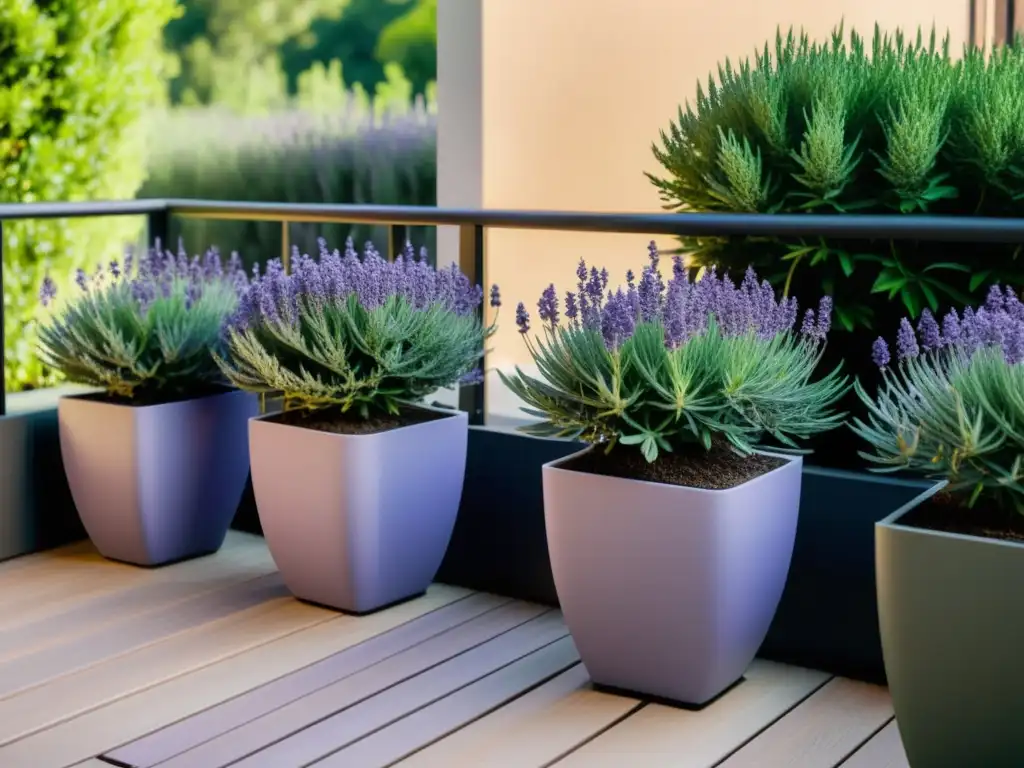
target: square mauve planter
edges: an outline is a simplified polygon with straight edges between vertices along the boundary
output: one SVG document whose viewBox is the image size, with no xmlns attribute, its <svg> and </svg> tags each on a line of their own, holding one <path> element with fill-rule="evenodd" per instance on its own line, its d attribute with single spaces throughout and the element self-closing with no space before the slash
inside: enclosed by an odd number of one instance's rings
<svg viewBox="0 0 1024 768">
<path fill-rule="evenodd" d="M 246 434 L 247 420 L 258 412 L 257 396 L 235 390 L 219 394 L 152 405 L 115 404 L 96 394 L 62 397 L 57 405 L 61 455 L 69 487 L 84 528 L 100 553 L 111 559 L 144 566 L 156 566 L 215 552 L 221 547 L 241 499 L 249 468 Z"/>
<path fill-rule="evenodd" d="M 352 435 L 327 432 L 278 422 L 277 413 L 253 419 L 249 427 L 253 491 L 263 535 L 286 584 L 296 597 L 347 612 L 364 613 L 422 594 L 432 582 L 445 554 L 458 512 L 465 472 L 468 435 L 467 413 L 425 408 L 438 417 L 380 433 Z"/>
<path fill-rule="evenodd" d="M 545 522 L 554 581 L 562 611 L 581 658 L 596 684 L 693 706 L 704 705 L 740 679 L 763 642 L 786 583 L 796 533 L 801 487 L 801 458 L 787 456 L 783 465 L 730 489 L 710 490 L 599 475 L 574 470 L 564 465 L 590 449 L 543 466 Z"/>
</svg>

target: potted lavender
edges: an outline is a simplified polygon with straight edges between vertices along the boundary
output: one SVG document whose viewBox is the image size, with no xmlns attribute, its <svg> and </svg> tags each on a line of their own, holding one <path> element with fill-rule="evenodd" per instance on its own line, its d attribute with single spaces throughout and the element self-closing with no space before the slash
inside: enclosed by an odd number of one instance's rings
<svg viewBox="0 0 1024 768">
<path fill-rule="evenodd" d="M 740 286 L 710 270 L 693 282 L 677 256 L 667 287 L 658 271 L 659 257 L 655 243 L 638 284 L 629 272 L 625 290 L 608 291 L 608 274 L 579 262 L 577 291 L 565 294 L 563 324 L 554 285 L 548 287 L 537 306 L 542 338 L 530 340 L 528 313 L 520 303 L 516 320 L 543 378 L 517 372 L 502 379 L 529 407 L 523 410 L 544 420 L 523 429 L 533 435 L 575 437 L 592 445 L 542 468 L 547 536 L 556 591 L 567 623 L 590 675 L 597 684 L 692 705 L 702 705 L 739 680 L 765 637 L 785 584 L 795 538 L 801 483 L 801 464 L 796 441 L 843 423 L 831 407 L 846 391 L 846 381 L 837 371 L 812 382 L 829 327 L 831 307 L 827 297 L 804 317 L 801 333 L 794 332 L 798 309 L 795 299 L 776 300 L 773 289 L 749 271 Z M 780 447 L 763 453 L 759 447 L 766 436 Z"/>
<path fill-rule="evenodd" d="M 434 270 L 422 254 L 417 261 L 410 247 L 392 263 L 383 259 L 369 243 L 361 260 L 349 240 L 344 253 L 329 252 L 322 239 L 318 259 L 294 253 L 294 271 L 286 275 L 278 261 L 269 262 L 263 275 L 255 278 L 228 326 L 228 354 L 219 361 L 227 377 L 241 389 L 282 397 L 283 410 L 250 421 L 250 449 L 254 493 L 260 521 L 270 550 L 290 590 L 299 598 L 349 612 L 365 613 L 422 593 L 434 578 L 447 548 L 461 499 L 468 439 L 467 414 L 425 406 L 423 397 L 477 375 L 485 341 L 494 331 L 478 319 L 483 293 L 456 268 Z M 491 304 L 499 304 L 497 288 L 491 289 Z"/>
<path fill-rule="evenodd" d="M 221 346 L 222 322 L 234 311 L 247 279 L 236 254 L 224 265 L 214 249 L 201 258 L 161 251 L 158 246 L 137 260 L 130 253 L 121 264 L 114 262 L 90 276 L 78 271 L 78 290 L 59 303 L 40 331 L 40 357 L 72 382 L 100 388 L 100 392 L 62 397 L 58 405 L 58 426 L 62 458 L 72 497 L 86 531 L 101 554 L 111 559 L 151 567 L 218 551 L 239 504 L 247 480 L 246 423 L 259 407 L 255 397 L 229 388 L 210 354 Z M 41 289 L 41 299 L 47 306 L 57 298 L 56 286 L 48 276 Z"/>
<path fill-rule="evenodd" d="M 872 397 L 858 383 L 856 389 L 867 410 L 866 420 L 854 419 L 853 430 L 871 446 L 863 455 L 880 471 L 905 470 L 936 482 L 935 486 L 875 526 L 877 596 L 884 662 L 900 733 L 912 768 L 949 768 L 972 765 L 999 768 L 1019 767 L 1024 753 L 1024 735 L 1017 722 L 1024 705 L 1024 668 L 1020 661 L 1024 630 L 1021 596 L 1024 587 L 1024 306 L 1012 290 L 993 286 L 983 307 L 948 313 L 939 324 L 928 311 L 923 313 L 916 333 L 906 318 L 898 328 L 895 362 L 884 339 L 875 341 L 874 361 L 883 371 L 882 384 Z"/>
</svg>

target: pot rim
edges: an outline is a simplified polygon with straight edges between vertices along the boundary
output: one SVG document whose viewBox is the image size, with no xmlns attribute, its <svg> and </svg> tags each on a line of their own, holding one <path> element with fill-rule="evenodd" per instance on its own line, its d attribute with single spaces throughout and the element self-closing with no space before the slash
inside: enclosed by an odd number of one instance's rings
<svg viewBox="0 0 1024 768">
<path fill-rule="evenodd" d="M 365 434 L 347 434 L 327 432 L 290 424 L 284 424 L 268 420 L 272 417 L 280 415 L 281 411 L 257 415 L 249 418 L 250 425 L 260 422 L 277 427 L 301 430 L 337 439 L 348 440 L 379 438 L 408 430 L 420 428 L 426 428 L 433 424 L 453 418 L 468 423 L 468 412 L 458 409 L 450 409 L 427 405 L 415 405 L 414 409 L 440 414 L 442 418 L 410 424 L 385 431 Z"/>
<path fill-rule="evenodd" d="M 227 386 L 223 391 L 206 394 L 195 397 L 184 397 L 163 402 L 143 404 L 110 402 L 95 397 L 104 393 L 103 389 L 59 396 L 57 402 L 58 407 L 65 401 L 86 402 L 98 406 L 136 411 L 148 409 L 166 408 L 194 402 L 235 395 L 249 395 L 256 398 L 256 393 L 251 393 L 241 389 Z"/>
<path fill-rule="evenodd" d="M 565 468 L 560 465 L 576 458 L 592 450 L 597 449 L 598 445 L 589 445 L 580 450 L 546 463 L 542 465 L 542 472 L 556 472 L 597 477 L 601 477 L 619 482 L 636 484 L 642 486 L 649 486 L 675 488 L 691 493 L 700 494 L 727 494 L 749 488 L 753 484 L 762 481 L 794 466 L 802 468 L 803 455 L 786 454 L 764 450 L 754 452 L 763 455 L 783 459 L 785 463 L 770 471 L 752 478 L 738 485 L 722 489 L 709 489 L 663 483 L 647 480 L 642 480 L 630 478 L 610 477 Z"/>
<path fill-rule="evenodd" d="M 1018 549 L 1024 549 L 1024 542 L 1007 540 L 956 532 L 943 531 L 920 527 L 904 525 L 899 522 L 900 518 L 931 498 L 942 490 L 948 485 L 948 481 L 941 480 L 925 490 L 884 518 L 875 523 L 876 533 L 881 530 L 897 531 L 914 535 L 938 537 L 953 540 L 976 542 L 1012 547 Z"/>
</svg>

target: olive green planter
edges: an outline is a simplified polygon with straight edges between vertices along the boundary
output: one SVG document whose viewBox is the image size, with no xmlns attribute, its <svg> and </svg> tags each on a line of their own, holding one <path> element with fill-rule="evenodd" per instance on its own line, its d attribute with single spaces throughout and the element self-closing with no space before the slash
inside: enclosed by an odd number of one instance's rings
<svg viewBox="0 0 1024 768">
<path fill-rule="evenodd" d="M 875 526 L 878 610 L 885 667 L 899 729 L 911 768 L 1020 768 L 1024 763 L 1024 728 L 1020 727 L 1024 704 L 1024 544 L 901 526 L 898 518 L 942 489 L 938 484 Z"/>
</svg>

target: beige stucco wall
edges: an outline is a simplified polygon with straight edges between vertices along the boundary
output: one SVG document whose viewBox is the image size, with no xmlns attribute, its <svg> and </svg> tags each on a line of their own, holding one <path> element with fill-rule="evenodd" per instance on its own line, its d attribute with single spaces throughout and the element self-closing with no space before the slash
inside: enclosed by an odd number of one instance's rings
<svg viewBox="0 0 1024 768">
<path fill-rule="evenodd" d="M 659 199 L 642 171 L 658 171 L 649 147 L 675 114 L 679 104 L 693 98 L 697 84 L 725 58 L 745 57 L 774 37 L 777 26 L 802 26 L 815 38 L 825 37 L 839 20 L 869 35 L 876 20 L 886 29 L 931 26 L 949 32 L 955 51 L 967 41 L 969 0 L 440 0 L 438 23 L 439 67 L 439 205 L 489 208 L 643 212 L 659 211 Z M 486 243 L 488 280 L 499 282 L 507 305 L 488 365 L 505 367 L 528 359 L 511 317 L 517 300 L 534 309 L 539 292 L 552 280 L 563 290 L 572 287 L 574 266 L 580 256 L 607 267 L 615 279 L 643 262 L 647 237 L 489 230 Z M 507 411 L 515 405 L 497 393 L 489 399 L 489 410 Z M 450 252 L 451 240 L 442 236 L 441 253 Z"/>
</svg>

